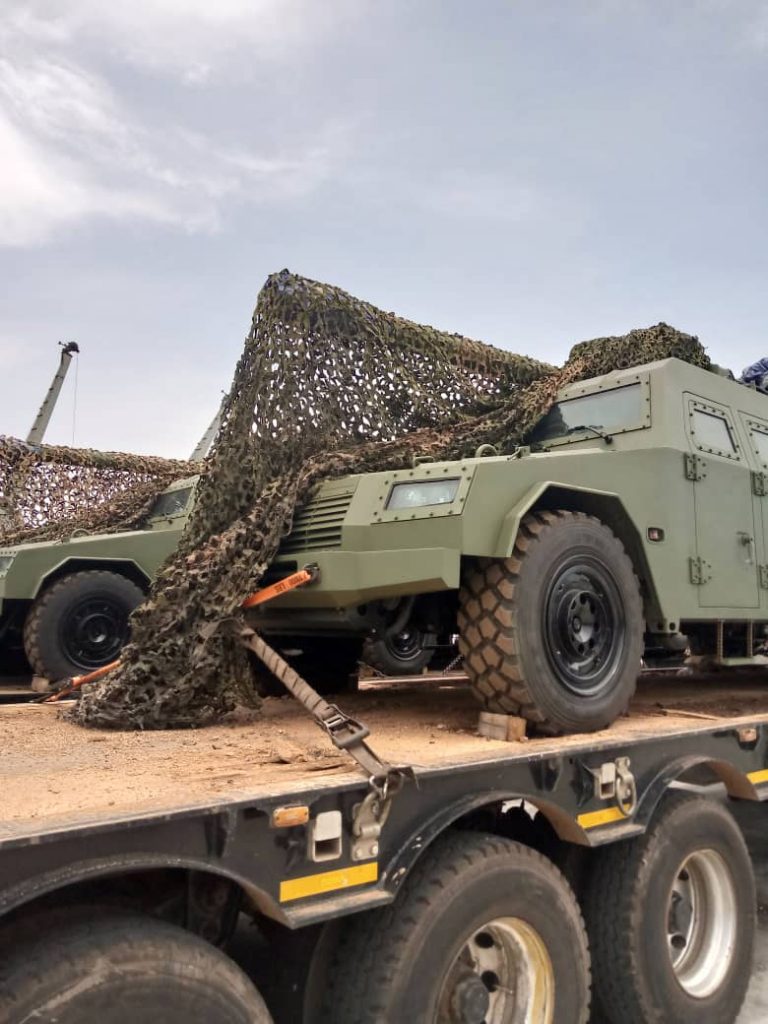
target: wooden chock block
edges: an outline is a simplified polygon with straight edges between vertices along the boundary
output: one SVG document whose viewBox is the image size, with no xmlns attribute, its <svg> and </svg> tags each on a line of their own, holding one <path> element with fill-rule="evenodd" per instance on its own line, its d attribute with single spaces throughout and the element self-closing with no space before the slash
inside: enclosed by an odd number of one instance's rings
<svg viewBox="0 0 768 1024">
<path fill-rule="evenodd" d="M 504 741 L 520 741 L 526 739 L 526 731 L 527 721 L 523 718 L 511 715 L 482 711 L 479 715 L 478 731 L 480 735 L 492 739 Z"/>
</svg>

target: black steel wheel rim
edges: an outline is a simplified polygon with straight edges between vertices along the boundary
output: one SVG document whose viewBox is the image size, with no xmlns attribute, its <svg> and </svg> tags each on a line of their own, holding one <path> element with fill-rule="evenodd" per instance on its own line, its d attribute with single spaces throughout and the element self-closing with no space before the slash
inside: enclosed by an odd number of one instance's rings
<svg viewBox="0 0 768 1024">
<path fill-rule="evenodd" d="M 596 696 L 611 689 L 616 669 L 621 659 L 625 643 L 625 616 L 623 602 L 610 570 L 597 558 L 585 555 L 575 557 L 557 569 L 546 590 L 543 612 L 543 629 L 548 659 L 558 681 L 570 692 L 581 697 Z"/>
<path fill-rule="evenodd" d="M 128 636 L 128 614 L 125 608 L 119 603 L 104 597 L 90 596 L 80 601 L 63 617 L 60 628 L 60 639 L 62 648 L 68 660 L 83 670 L 93 670 L 111 662 L 117 657 Z"/>
<path fill-rule="evenodd" d="M 386 643 L 389 650 L 393 657 L 402 662 L 408 662 L 419 655 L 423 646 L 422 633 L 418 630 L 406 627 L 398 632 L 387 636 Z"/>
</svg>

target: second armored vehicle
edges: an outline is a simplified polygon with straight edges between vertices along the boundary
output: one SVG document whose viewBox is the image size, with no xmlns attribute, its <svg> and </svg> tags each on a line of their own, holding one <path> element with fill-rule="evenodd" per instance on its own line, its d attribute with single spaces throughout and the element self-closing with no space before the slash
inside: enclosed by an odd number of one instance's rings
<svg viewBox="0 0 768 1024">
<path fill-rule="evenodd" d="M 326 638 L 325 659 L 343 639 L 375 633 L 381 636 L 457 633 L 471 687 L 487 709 L 522 715 L 550 731 L 597 730 L 626 710 L 644 657 L 676 659 L 688 652 L 730 664 L 760 664 L 764 625 L 768 620 L 768 398 L 752 389 L 673 358 L 570 385 L 534 430 L 527 446 L 507 456 L 474 457 L 328 481 L 300 512 L 271 569 L 273 578 L 314 561 L 321 571 L 315 585 L 286 594 L 251 614 L 253 625 L 283 646 L 310 636 L 314 645 Z"/>
</svg>

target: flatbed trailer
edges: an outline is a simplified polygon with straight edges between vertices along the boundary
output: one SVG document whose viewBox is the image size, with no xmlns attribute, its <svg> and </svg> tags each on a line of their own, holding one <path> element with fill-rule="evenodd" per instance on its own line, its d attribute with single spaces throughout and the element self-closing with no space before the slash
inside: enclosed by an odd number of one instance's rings
<svg viewBox="0 0 768 1024">
<path fill-rule="evenodd" d="M 727 808 L 733 802 L 768 798 L 768 694 L 759 676 L 730 674 L 710 678 L 644 678 L 628 715 L 601 733 L 506 742 L 477 735 L 477 707 L 460 677 L 434 676 L 415 683 L 370 683 L 338 701 L 371 729 L 369 743 L 387 762 L 413 769 L 397 792 L 382 793 L 332 744 L 290 698 L 268 698 L 260 715 L 244 713 L 218 726 L 183 733 L 114 733 L 81 729 L 58 716 L 55 704 L 0 707 L 0 1021 L 115 1024 L 140 1019 L 189 1024 L 243 1022 L 484 1024 L 606 1021 L 727 1023 L 736 1019 L 749 976 L 754 925 L 754 883 L 744 841 Z M 252 916 L 258 928 L 257 988 L 223 952 L 242 913 Z"/>
</svg>

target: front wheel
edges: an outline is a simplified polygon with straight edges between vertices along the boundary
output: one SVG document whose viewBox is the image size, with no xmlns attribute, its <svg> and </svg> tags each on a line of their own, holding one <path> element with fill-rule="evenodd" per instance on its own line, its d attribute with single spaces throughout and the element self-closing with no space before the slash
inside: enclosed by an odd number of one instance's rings
<svg viewBox="0 0 768 1024">
<path fill-rule="evenodd" d="M 467 574 L 459 597 L 459 647 L 474 693 L 489 710 L 524 716 L 549 732 L 594 731 L 605 727 L 627 709 L 642 663 L 643 613 L 637 578 L 622 544 L 607 526 L 585 514 L 563 511 L 529 513 L 522 522 L 511 558 L 480 560 Z"/>
<path fill-rule="evenodd" d="M 574 895 L 558 870 L 540 854 L 518 843 L 491 835 L 456 832 L 436 840 L 413 871 L 392 906 L 357 917 L 344 930 L 329 969 L 330 982 L 320 1020 L 325 1024 L 392 1024 L 424 1022 L 446 1024 L 585 1024 L 589 1015 L 589 961 L 583 923 Z"/>
<path fill-rule="evenodd" d="M 74 573 L 56 581 L 36 599 L 27 617 L 24 628 L 24 644 L 27 657 L 36 674 L 52 680 L 89 673 L 117 659 L 129 635 L 128 619 L 131 613 L 144 599 L 144 594 L 138 586 L 123 576 L 107 570 L 89 570 Z"/>
</svg>

